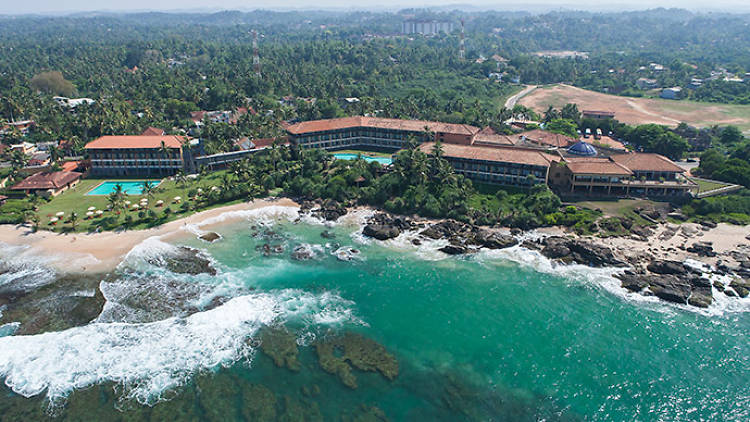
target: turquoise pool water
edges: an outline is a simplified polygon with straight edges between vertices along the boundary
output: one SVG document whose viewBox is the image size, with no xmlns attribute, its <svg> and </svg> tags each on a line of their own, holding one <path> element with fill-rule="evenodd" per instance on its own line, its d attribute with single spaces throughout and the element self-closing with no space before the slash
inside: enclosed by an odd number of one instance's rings
<svg viewBox="0 0 750 422">
<path fill-rule="evenodd" d="M 143 192 L 143 183 L 146 181 L 107 181 L 100 184 L 87 193 L 86 195 L 90 195 L 94 196 L 101 195 L 107 195 L 114 191 L 117 184 L 121 185 L 124 193 L 130 195 L 141 195 Z M 155 187 L 159 182 L 153 182 Z"/>
<path fill-rule="evenodd" d="M 362 154 L 363 159 L 367 161 L 375 161 L 384 165 L 389 165 L 392 163 L 392 159 L 388 157 L 370 157 Z M 332 155 L 337 159 L 352 160 L 357 158 L 358 154 L 348 153 L 336 153 Z"/>
</svg>

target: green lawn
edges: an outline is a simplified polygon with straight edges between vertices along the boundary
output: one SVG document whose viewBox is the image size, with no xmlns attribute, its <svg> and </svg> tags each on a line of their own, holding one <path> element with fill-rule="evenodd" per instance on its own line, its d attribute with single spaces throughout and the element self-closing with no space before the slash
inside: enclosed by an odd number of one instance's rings
<svg viewBox="0 0 750 422">
<path fill-rule="evenodd" d="M 107 196 L 89 196 L 85 194 L 103 181 L 117 181 L 116 177 L 108 179 L 84 179 L 75 187 L 53 198 L 48 202 L 42 201 L 39 206 L 40 228 L 57 231 L 71 230 L 71 224 L 66 222 L 73 211 L 78 214 L 79 220 L 76 230 L 84 232 L 94 230 L 101 224 L 104 218 L 112 218 L 115 223 L 124 222 L 128 214 L 135 221 L 130 228 L 135 229 L 144 228 L 150 225 L 145 222 L 139 222 L 139 211 L 122 211 L 120 215 L 106 210 L 108 205 Z M 178 196 L 182 198 L 182 202 L 193 203 L 187 198 L 190 190 L 200 188 L 207 192 L 212 186 L 220 186 L 221 178 L 225 171 L 219 171 L 208 175 L 198 180 L 190 180 L 183 186 L 174 181 L 164 179 L 149 200 L 150 208 L 156 212 L 160 224 L 188 215 L 201 210 L 184 211 L 179 204 L 175 203 L 174 198 Z M 86 214 L 90 206 L 105 211 L 103 217 L 87 219 Z M 126 199 L 135 205 L 147 195 L 126 195 Z M 59 212 L 66 213 L 54 227 L 50 223 L 50 219 Z M 155 207 L 157 200 L 164 200 L 164 206 Z M 220 207 L 234 202 L 215 205 Z M 165 213 L 166 208 L 170 208 L 170 213 Z"/>
<path fill-rule="evenodd" d="M 696 179 L 690 179 L 694 182 L 698 184 L 698 193 L 702 193 L 708 191 L 721 188 L 729 185 L 730 184 L 719 182 L 711 181 Z"/>
</svg>

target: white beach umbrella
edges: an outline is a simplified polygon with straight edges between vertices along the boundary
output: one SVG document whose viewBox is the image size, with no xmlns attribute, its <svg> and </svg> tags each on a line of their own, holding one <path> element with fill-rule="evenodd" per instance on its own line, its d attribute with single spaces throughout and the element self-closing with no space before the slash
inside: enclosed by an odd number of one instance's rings
<svg viewBox="0 0 750 422">
<path fill-rule="evenodd" d="M 56 217 L 52 217 L 50 220 L 51 223 L 57 222 L 60 219 Z"/>
<path fill-rule="evenodd" d="M 61 212 L 57 212 L 55 215 L 58 217 L 60 217 L 64 215 L 64 212 L 60 211 Z"/>
<path fill-rule="evenodd" d="M 131 203 L 131 201 L 127 200 L 124 202 L 124 204 L 129 206 Z"/>
<path fill-rule="evenodd" d="M 165 202 L 162 200 L 157 200 L 156 204 L 159 205 L 161 205 Z"/>
<path fill-rule="evenodd" d="M 177 196 L 175 197 L 174 198 L 175 201 L 180 201 L 181 199 L 181 197 L 179 196 Z"/>
<path fill-rule="evenodd" d="M 131 208 L 134 209 L 138 209 L 139 207 L 139 205 L 137 204 L 133 204 Z"/>
<path fill-rule="evenodd" d="M 88 211 L 92 211 L 96 210 L 96 207 L 92 206 L 91 205 L 88 209 Z"/>
<path fill-rule="evenodd" d="M 105 212 L 101 210 L 97 210 L 96 213 L 97 215 L 101 215 Z"/>
<path fill-rule="evenodd" d="M 85 214 L 90 217 L 94 215 L 94 212 L 93 211 L 89 211 Z"/>
</svg>

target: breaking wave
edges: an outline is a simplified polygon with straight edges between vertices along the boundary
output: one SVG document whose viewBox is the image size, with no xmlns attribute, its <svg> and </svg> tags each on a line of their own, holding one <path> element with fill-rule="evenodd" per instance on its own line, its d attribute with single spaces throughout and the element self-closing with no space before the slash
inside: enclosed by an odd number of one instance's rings
<svg viewBox="0 0 750 422">
<path fill-rule="evenodd" d="M 0 337 L 0 375 L 14 392 L 29 397 L 45 392 L 51 403 L 63 399 L 75 389 L 84 388 L 101 382 L 114 382 L 122 385 L 125 399 L 133 399 L 144 404 L 152 404 L 161 399 L 162 394 L 183 384 L 196 372 L 233 364 L 241 360 L 251 361 L 256 348 L 252 338 L 262 326 L 277 323 L 294 322 L 301 323 L 308 327 L 318 324 L 331 325 L 357 321 L 353 314 L 352 303 L 332 293 L 314 294 L 289 289 L 275 292 L 251 294 L 234 298 L 211 310 L 149 323 L 95 323 L 62 331 L 29 336 Z"/>
</svg>

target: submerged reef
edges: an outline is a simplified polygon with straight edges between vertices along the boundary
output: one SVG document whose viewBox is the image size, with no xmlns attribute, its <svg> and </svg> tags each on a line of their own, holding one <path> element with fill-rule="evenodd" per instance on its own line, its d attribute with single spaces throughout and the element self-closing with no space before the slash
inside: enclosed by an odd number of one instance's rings
<svg viewBox="0 0 750 422">
<path fill-rule="evenodd" d="M 395 379 L 399 371 L 398 363 L 394 355 L 390 353 L 380 344 L 359 334 L 348 332 L 340 334 L 331 335 L 315 343 L 315 347 L 318 357 L 318 361 L 322 369 L 329 373 L 336 375 L 343 384 L 353 389 L 357 388 L 357 379 L 352 371 L 352 367 L 367 372 L 378 372 L 391 381 Z"/>
</svg>

